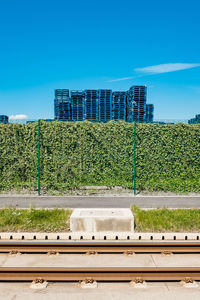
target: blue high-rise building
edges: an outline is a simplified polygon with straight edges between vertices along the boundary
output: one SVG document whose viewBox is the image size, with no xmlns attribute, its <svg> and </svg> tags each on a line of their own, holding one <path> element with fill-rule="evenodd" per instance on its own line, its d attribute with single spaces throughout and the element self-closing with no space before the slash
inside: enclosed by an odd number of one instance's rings
<svg viewBox="0 0 200 300">
<path fill-rule="evenodd" d="M 194 117 L 196 118 L 193 118 L 189 120 L 188 119 L 188 124 L 199 124 L 200 122 L 200 114 L 198 114 Z"/>
<path fill-rule="evenodd" d="M 127 93 L 122 91 L 117 91 L 112 93 L 112 98 L 113 116 L 113 120 L 126 120 L 126 107 Z"/>
<path fill-rule="evenodd" d="M 8 116 L 4 115 L 0 115 L 0 123 L 7 124 L 8 124 L 8 118 L 9 120 Z"/>
<path fill-rule="evenodd" d="M 86 89 L 88 90 L 84 90 L 85 96 L 86 115 L 86 119 L 90 121 L 96 122 L 99 121 L 99 97 L 98 90 L 94 90 Z"/>
<path fill-rule="evenodd" d="M 106 122 L 110 120 L 112 120 L 112 90 L 103 89 L 99 89 L 98 91 L 99 101 L 99 122 Z"/>
<path fill-rule="evenodd" d="M 71 100 L 69 96 L 69 90 L 67 89 L 56 89 L 55 92 L 54 107 L 54 111 L 55 119 L 61 121 L 69 121 L 72 119 L 71 112 Z"/>
<path fill-rule="evenodd" d="M 71 91 L 70 95 L 71 97 L 71 107 L 72 121 L 84 121 L 86 118 L 86 114 L 85 97 L 85 93 L 82 91 Z"/>
<path fill-rule="evenodd" d="M 154 109 L 154 105 L 152 104 L 146 104 L 146 122 L 149 123 L 153 123 L 153 117 Z"/>
<path fill-rule="evenodd" d="M 130 122 L 153 122 L 153 116 L 154 108 L 153 104 L 147 104 L 147 86 L 133 86 L 127 91 L 114 91 L 107 89 L 103 89 L 95 90 L 87 89 L 80 91 L 70 91 L 67 89 L 63 89 L 55 90 L 54 111 L 55 109 L 55 119 L 63 121 L 81 121 L 88 120 L 94 122 L 106 122 L 110 120 L 116 120 L 114 121 L 122 120 Z"/>
<path fill-rule="evenodd" d="M 146 122 L 146 111 L 147 91 L 147 87 L 145 86 L 132 86 L 129 90 L 127 94 L 127 121 L 130 122 Z"/>
</svg>

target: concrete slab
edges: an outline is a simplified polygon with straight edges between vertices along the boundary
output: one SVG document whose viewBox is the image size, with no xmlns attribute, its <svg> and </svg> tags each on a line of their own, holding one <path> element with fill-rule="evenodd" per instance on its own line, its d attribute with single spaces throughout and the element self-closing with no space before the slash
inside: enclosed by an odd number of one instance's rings
<svg viewBox="0 0 200 300">
<path fill-rule="evenodd" d="M 0 254 L 0 267 L 2 267 L 9 257 L 9 254 Z"/>
<path fill-rule="evenodd" d="M 106 299 L 119 300 L 123 299 L 124 300 L 161 300 L 186 300 L 190 299 L 195 300 L 200 300 L 200 288 L 188 289 L 180 285 L 180 283 L 147 283 L 147 287 L 144 289 L 136 289 L 132 287 L 129 283 L 99 283 L 98 288 L 92 289 L 81 289 L 80 285 L 76 283 L 50 283 L 47 288 L 39 291 L 31 290 L 29 283 L 0 283 L 0 299 L 7 300 L 47 300 L 45 299 L 52 300 L 62 299 L 73 300 L 102 300 Z"/>
<path fill-rule="evenodd" d="M 37 254 L 23 254 L 19 256 L 5 255 L 0 255 L 0 266 L 3 267 L 200 267 L 200 254 L 175 254 L 171 256 L 164 256 L 160 254 L 137 254 L 133 255 L 113 254 L 100 254 L 96 255 L 74 254 L 61 254 L 57 255 Z"/>
<path fill-rule="evenodd" d="M 165 256 L 158 254 L 152 254 L 152 258 L 154 262 L 157 267 L 200 267 L 200 254 L 176 254 L 169 256 Z"/>
<path fill-rule="evenodd" d="M 15 256 L 8 256 L 6 261 L 1 265 L 4 267 L 65 267 L 117 267 L 115 266 L 122 267 L 146 267 L 144 266 L 151 267 L 155 267 L 155 264 L 150 254 L 138 254 L 134 256 L 125 256 L 121 254 L 101 254 L 94 256 L 90 256 L 82 254 L 69 254 L 51 255 L 51 256 L 43 254 L 23 254 L 19 257 Z"/>
<path fill-rule="evenodd" d="M 115 209 L 117 208 L 109 209 L 106 208 L 102 209 L 92 208 L 90 209 L 74 209 L 74 210 L 70 218 L 70 230 L 73 232 L 81 232 L 79 231 L 88 232 L 113 232 L 111 231 L 120 232 L 128 232 L 126 231 L 133 232 L 134 230 L 134 218 L 130 209 Z"/>
</svg>

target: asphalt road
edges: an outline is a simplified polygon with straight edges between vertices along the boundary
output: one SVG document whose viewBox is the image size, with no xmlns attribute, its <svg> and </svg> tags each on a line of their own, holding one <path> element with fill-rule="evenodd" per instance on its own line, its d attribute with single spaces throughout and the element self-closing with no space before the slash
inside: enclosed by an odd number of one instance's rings
<svg viewBox="0 0 200 300">
<path fill-rule="evenodd" d="M 31 206 L 37 208 L 41 207 L 42 208 L 66 207 L 71 208 L 126 208 L 133 204 L 143 208 L 155 208 L 159 207 L 180 208 L 200 208 L 200 197 L 190 196 L 153 196 L 119 197 L 121 196 L 115 197 L 111 196 L 107 197 L 93 196 L 68 196 L 64 197 L 52 196 L 5 196 L 1 195 L 0 198 L 0 208 L 7 207 L 29 208 Z"/>
</svg>

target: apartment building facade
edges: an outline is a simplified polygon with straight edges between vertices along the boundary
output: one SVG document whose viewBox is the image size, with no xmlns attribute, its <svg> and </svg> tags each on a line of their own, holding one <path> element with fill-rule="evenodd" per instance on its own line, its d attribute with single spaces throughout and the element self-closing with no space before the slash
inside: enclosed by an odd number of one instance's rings
<svg viewBox="0 0 200 300">
<path fill-rule="evenodd" d="M 59 89 L 55 90 L 54 108 L 55 116 L 55 120 L 66 121 L 81 121 L 88 120 L 94 122 L 106 122 L 112 120 L 118 121 L 123 120 L 129 122 L 153 122 L 153 118 L 154 108 L 153 104 L 147 104 L 147 86 L 133 86 L 127 91 L 113 91 L 109 89 L 102 89 L 94 90 L 88 89 L 77 91 L 70 91 L 67 89 Z"/>
<path fill-rule="evenodd" d="M 0 123 L 7 124 L 8 124 L 9 119 L 8 116 L 4 115 L 0 115 Z"/>
</svg>

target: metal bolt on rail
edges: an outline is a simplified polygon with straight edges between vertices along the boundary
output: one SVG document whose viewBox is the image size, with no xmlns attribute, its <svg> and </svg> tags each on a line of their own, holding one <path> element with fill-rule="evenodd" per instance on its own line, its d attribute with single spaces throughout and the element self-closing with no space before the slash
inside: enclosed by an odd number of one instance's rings
<svg viewBox="0 0 200 300">
<path fill-rule="evenodd" d="M 169 256 L 173 255 L 173 252 L 168 250 L 164 250 L 166 251 L 162 251 L 161 254 L 164 256 Z"/>
<path fill-rule="evenodd" d="M 128 251 L 123 252 L 123 255 L 128 256 L 134 256 L 135 254 L 135 252 L 133 251 L 128 250 Z"/>
<path fill-rule="evenodd" d="M 133 281 L 137 284 L 141 284 L 145 282 L 144 281 L 142 278 L 138 277 Z"/>
<path fill-rule="evenodd" d="M 87 254 L 85 255 L 93 256 L 98 255 L 98 252 L 96 251 L 89 251 L 85 253 Z"/>
<path fill-rule="evenodd" d="M 8 253 L 11 255 L 17 255 L 21 254 L 20 251 L 16 250 L 12 250 Z"/>
<path fill-rule="evenodd" d="M 47 255 L 58 255 L 59 253 L 59 252 L 55 250 L 51 250 L 47 252 Z"/>
<path fill-rule="evenodd" d="M 32 282 L 35 284 L 41 283 L 40 284 L 44 283 L 45 280 L 42 278 L 37 278 Z"/>
<path fill-rule="evenodd" d="M 186 277 L 184 281 L 186 283 L 193 283 L 194 281 L 192 278 L 188 277 Z"/>
</svg>

